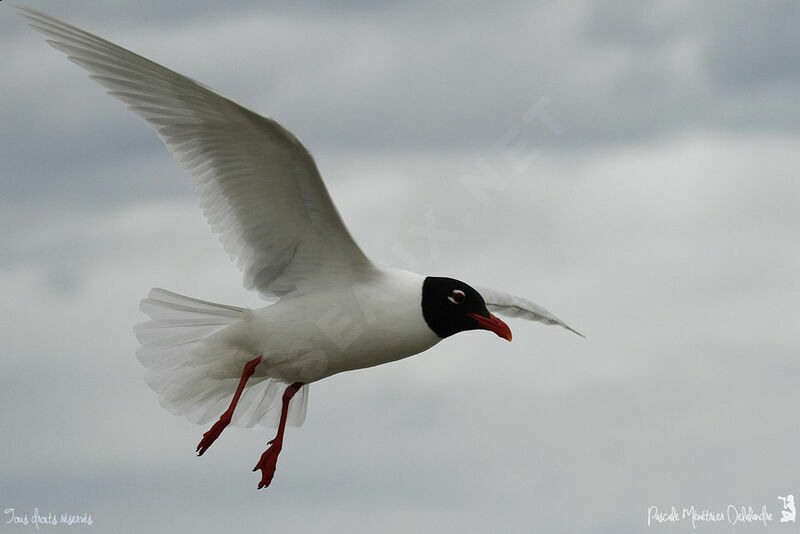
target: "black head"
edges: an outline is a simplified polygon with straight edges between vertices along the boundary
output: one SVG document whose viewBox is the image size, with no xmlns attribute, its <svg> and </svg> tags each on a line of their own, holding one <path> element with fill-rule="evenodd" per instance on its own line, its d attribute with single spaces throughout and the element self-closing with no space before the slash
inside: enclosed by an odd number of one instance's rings
<svg viewBox="0 0 800 534">
<path fill-rule="evenodd" d="M 465 283 L 455 279 L 442 277 L 427 277 L 424 281 L 422 291 L 422 308 L 423 316 L 428 326 L 441 338 L 445 338 L 462 331 L 481 329 L 489 330 L 510 341 L 511 337 L 511 332 L 507 325 L 488 311 L 483 298 L 475 289 Z"/>
</svg>

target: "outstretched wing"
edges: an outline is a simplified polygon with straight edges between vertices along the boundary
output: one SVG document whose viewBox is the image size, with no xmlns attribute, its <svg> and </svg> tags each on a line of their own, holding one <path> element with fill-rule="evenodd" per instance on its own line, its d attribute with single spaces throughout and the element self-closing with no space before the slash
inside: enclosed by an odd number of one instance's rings
<svg viewBox="0 0 800 534">
<path fill-rule="evenodd" d="M 46 35 L 49 44 L 67 54 L 68 58 L 91 73 L 91 78 L 108 88 L 110 94 L 126 103 L 132 111 L 145 119 L 156 131 L 194 182 L 206 218 L 228 252 L 244 273 L 244 286 L 267 296 L 280 296 L 290 293 L 301 293 L 322 287 L 349 284 L 370 275 L 375 268 L 351 237 L 329 195 L 311 156 L 298 139 L 276 122 L 251 111 L 198 83 L 105 40 L 33 9 L 19 7 L 33 28 Z"/>
<path fill-rule="evenodd" d="M 493 289 L 485 288 L 475 288 L 484 299 L 487 308 L 492 312 L 506 316 L 516 318 L 521 318 L 529 320 L 541 322 L 551 325 L 559 325 L 569 330 L 582 337 L 586 337 L 569 326 L 544 308 L 526 299 Z"/>
</svg>

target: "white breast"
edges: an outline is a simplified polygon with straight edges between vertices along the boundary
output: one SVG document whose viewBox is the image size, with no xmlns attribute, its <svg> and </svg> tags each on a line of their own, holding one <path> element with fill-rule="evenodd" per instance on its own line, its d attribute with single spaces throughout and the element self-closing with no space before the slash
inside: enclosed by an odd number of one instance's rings
<svg viewBox="0 0 800 534">
<path fill-rule="evenodd" d="M 346 288 L 340 288 L 282 300 L 270 306 L 249 312 L 243 321 L 217 334 L 218 341 L 236 345 L 255 355 L 263 354 L 263 362 L 259 367 L 260 373 L 290 381 L 312 382 L 340 372 L 373 366 L 403 358 L 426 350 L 441 340 L 427 325 L 422 314 L 421 303 L 423 276 L 406 271 L 396 270 L 381 270 L 375 279 Z"/>
</svg>

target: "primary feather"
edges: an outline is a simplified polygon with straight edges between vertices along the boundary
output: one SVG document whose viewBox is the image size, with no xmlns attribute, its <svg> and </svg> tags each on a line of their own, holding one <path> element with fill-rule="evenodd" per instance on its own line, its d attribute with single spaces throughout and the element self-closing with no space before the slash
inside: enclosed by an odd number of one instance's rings
<svg viewBox="0 0 800 534">
<path fill-rule="evenodd" d="M 582 337 L 585 337 L 580 332 L 576 331 L 546 309 L 524 298 L 490 288 L 481 287 L 477 289 L 484 299 L 486 305 L 489 310 L 502 315 L 515 318 L 521 318 L 533 321 L 536 321 L 551 325 L 558 325 Z"/>
<path fill-rule="evenodd" d="M 330 197 L 312 157 L 299 140 L 275 121 L 253 112 L 198 83 L 101 38 L 30 8 L 19 7 L 32 26 L 49 37 L 48 43 L 67 54 L 68 58 L 91 73 L 91 78 L 108 88 L 110 94 L 126 103 L 132 111 L 145 119 L 156 131 L 194 181 L 201 205 L 213 231 L 219 234 L 225 249 L 244 272 L 244 285 L 268 297 L 304 293 L 321 288 L 347 284 L 371 275 L 374 268 L 350 235 Z"/>
</svg>

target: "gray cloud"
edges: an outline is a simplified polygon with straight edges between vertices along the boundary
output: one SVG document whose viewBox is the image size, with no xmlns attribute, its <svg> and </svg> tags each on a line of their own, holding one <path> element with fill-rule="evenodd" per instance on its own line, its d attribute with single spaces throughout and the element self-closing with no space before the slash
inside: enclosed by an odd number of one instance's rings
<svg viewBox="0 0 800 534">
<path fill-rule="evenodd" d="M 474 3 L 456 7 L 448 4 L 369 7 L 355 3 L 343 9 L 232 4 L 223 12 L 213 3 L 171 5 L 168 9 L 149 4 L 80 7 L 68 14 L 45 2 L 40 7 L 51 10 L 203 81 L 282 121 L 314 150 L 443 149 L 486 146 L 542 96 L 549 98 L 549 111 L 560 118 L 567 133 L 557 138 L 539 123 L 526 124 L 531 142 L 553 148 L 627 142 L 699 129 L 750 131 L 788 131 L 796 122 L 797 79 L 793 72 L 792 9 L 786 4 L 731 10 L 722 6 L 663 3 L 645 9 L 633 3 L 540 4 L 508 3 L 501 11 Z M 51 181 L 45 172 L 57 164 L 66 176 L 92 174 L 79 164 L 104 153 L 113 162 L 123 155 L 149 157 L 160 151 L 158 142 L 79 71 L 42 45 L 39 36 L 25 29 L 22 20 L 9 16 L 0 19 L 4 48 L 21 51 L 2 70 L 8 85 L 2 123 L 15 125 L 13 131 L 4 128 L 2 161 L 7 193 L 23 199 Z M 146 176 L 126 184 L 135 198 L 152 195 L 158 185 Z M 102 176 L 83 194 L 112 199 L 114 187 L 102 187 Z M 63 195 L 66 188 L 55 185 L 53 193 Z"/>
<path fill-rule="evenodd" d="M 794 25 L 800 18 L 800 6 L 790 2 L 775 2 L 771 3 L 747 5 L 740 10 L 718 10 L 719 23 L 712 29 L 708 51 L 708 60 L 713 77 L 720 90 L 726 93 L 752 94 L 756 91 L 782 89 L 796 92 L 800 79 L 800 62 L 793 52 L 800 44 L 800 38 L 794 30 Z"/>
<path fill-rule="evenodd" d="M 237 525 L 256 529 L 331 532 L 370 530 L 639 532 L 646 528 L 646 506 L 780 505 L 775 496 L 798 491 L 796 407 L 798 268 L 796 81 L 791 58 L 794 12 L 787 4 L 729 7 L 683 3 L 506 3 L 501 10 L 475 4 L 337 5 L 321 2 L 302 8 L 282 4 L 122 3 L 70 6 L 41 1 L 37 6 L 166 63 L 278 118 L 309 145 L 349 226 L 371 258 L 516 292 L 539 302 L 589 336 L 585 341 L 558 329 L 515 321 L 512 345 L 476 333 L 457 336 L 421 356 L 313 384 L 306 426 L 289 431 L 274 487 L 258 493 L 251 469 L 272 431 L 230 431 L 200 460 L 192 452 L 203 430 L 165 412 L 142 380 L 130 326 L 143 319 L 136 304 L 152 285 L 237 305 L 260 306 L 260 299 L 239 289 L 240 276 L 207 230 L 186 181 L 154 134 L 123 109 L 0 5 L 0 45 L 14 53 L 0 65 L 0 222 L 5 230 L 0 255 L 0 290 L 5 297 L 0 325 L 0 503 L 4 508 L 89 511 L 97 518 L 94 531 L 139 532 L 165 527 L 172 531 L 215 532 Z M 562 134 L 523 116 L 544 95 Z M 448 233 L 432 250 L 426 227 Z"/>
</svg>

